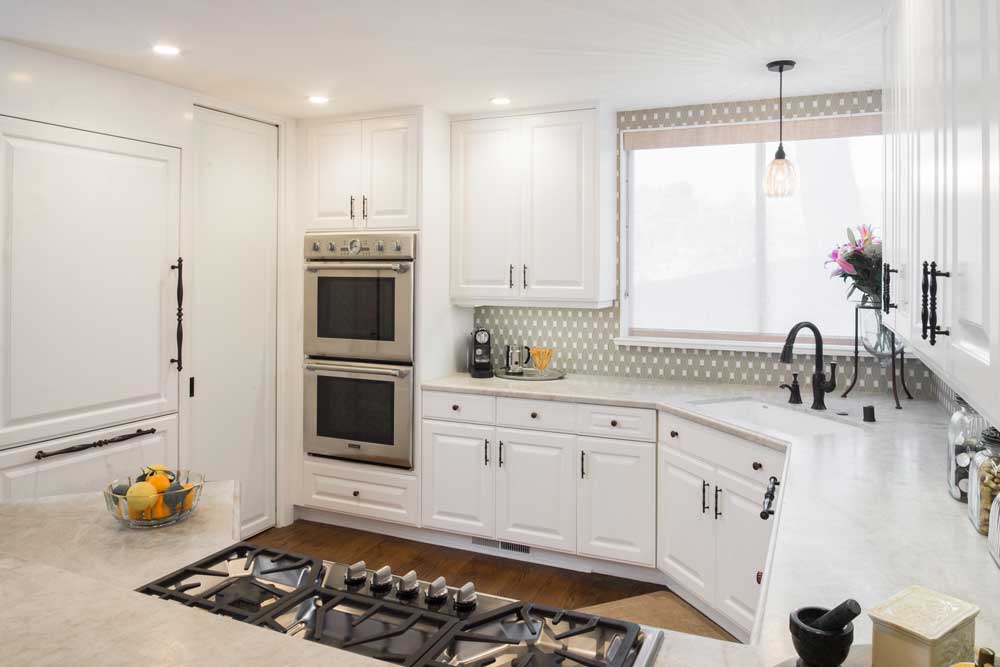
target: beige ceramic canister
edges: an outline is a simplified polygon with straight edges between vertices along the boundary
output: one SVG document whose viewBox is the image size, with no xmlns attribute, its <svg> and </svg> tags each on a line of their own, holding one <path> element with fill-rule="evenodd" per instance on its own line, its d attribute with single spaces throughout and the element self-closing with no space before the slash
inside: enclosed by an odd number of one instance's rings
<svg viewBox="0 0 1000 667">
<path fill-rule="evenodd" d="M 872 653 L 872 667 L 950 667 L 955 664 L 974 660 L 975 619 L 980 610 L 973 604 L 918 586 L 910 586 L 868 612 L 873 622 Z"/>
</svg>

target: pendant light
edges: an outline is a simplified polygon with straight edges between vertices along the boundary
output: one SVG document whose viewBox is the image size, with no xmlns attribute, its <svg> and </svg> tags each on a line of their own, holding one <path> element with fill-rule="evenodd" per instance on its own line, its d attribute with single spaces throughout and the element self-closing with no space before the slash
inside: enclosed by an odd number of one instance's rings
<svg viewBox="0 0 1000 667">
<path fill-rule="evenodd" d="M 783 136 L 783 71 L 794 69 L 796 62 L 791 60 L 778 60 L 767 63 L 767 70 L 779 73 L 779 144 L 774 159 L 770 164 L 763 183 L 765 194 L 769 197 L 785 197 L 793 195 L 797 189 L 798 179 L 795 169 L 790 160 L 786 159 L 782 142 Z"/>
</svg>

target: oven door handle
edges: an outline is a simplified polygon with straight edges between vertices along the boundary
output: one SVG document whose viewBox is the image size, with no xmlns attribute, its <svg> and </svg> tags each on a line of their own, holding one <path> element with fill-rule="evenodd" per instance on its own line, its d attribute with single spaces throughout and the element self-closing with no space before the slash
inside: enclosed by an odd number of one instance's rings
<svg viewBox="0 0 1000 667">
<path fill-rule="evenodd" d="M 305 369 L 311 371 L 346 372 L 353 373 L 390 376 L 397 377 L 405 377 L 410 374 L 410 369 L 406 368 L 402 368 L 396 369 L 379 366 L 359 364 L 355 365 L 337 364 L 306 364 Z"/>
<path fill-rule="evenodd" d="M 405 273 L 409 271 L 410 267 L 409 263 L 378 263 L 356 262 L 310 262 L 305 265 L 306 270 L 310 272 L 314 272 L 330 270 L 389 270 L 399 273 Z"/>
</svg>

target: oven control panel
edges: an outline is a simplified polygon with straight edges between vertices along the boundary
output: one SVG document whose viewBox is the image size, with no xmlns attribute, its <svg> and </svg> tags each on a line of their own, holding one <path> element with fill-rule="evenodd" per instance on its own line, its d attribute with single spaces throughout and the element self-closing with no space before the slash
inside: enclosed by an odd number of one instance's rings
<svg viewBox="0 0 1000 667">
<path fill-rule="evenodd" d="M 411 260 L 415 257 L 416 232 L 391 232 L 377 233 L 353 231 L 345 232 L 310 232 L 305 235 L 304 256 L 306 260 L 376 260 L 380 259 Z"/>
</svg>

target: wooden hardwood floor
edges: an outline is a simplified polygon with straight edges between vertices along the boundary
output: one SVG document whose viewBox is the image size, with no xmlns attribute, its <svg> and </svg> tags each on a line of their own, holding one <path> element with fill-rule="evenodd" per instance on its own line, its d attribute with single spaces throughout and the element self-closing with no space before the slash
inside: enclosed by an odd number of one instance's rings
<svg viewBox="0 0 1000 667">
<path fill-rule="evenodd" d="M 381 534 L 300 520 L 288 527 L 271 529 L 248 540 L 258 545 L 284 549 L 326 559 L 350 563 L 364 559 L 370 569 L 387 564 L 399 575 L 413 568 L 425 581 L 442 574 L 451 585 L 459 585 L 471 580 L 481 592 L 571 609 L 595 606 L 651 593 L 668 591 L 663 586 L 603 575 L 580 572 L 418 542 Z M 672 594 L 666 593 L 672 599 L 668 627 L 716 638 L 732 638 L 704 616 Z"/>
</svg>

